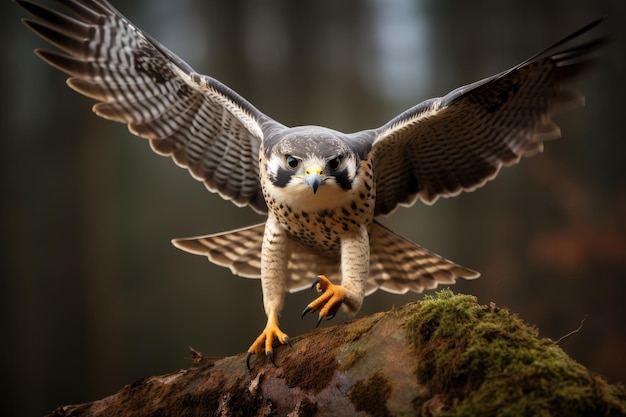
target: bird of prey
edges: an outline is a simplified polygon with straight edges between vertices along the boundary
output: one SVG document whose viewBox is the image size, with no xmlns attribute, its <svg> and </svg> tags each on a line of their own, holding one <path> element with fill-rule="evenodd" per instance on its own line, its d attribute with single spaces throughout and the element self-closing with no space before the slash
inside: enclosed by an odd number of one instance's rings
<svg viewBox="0 0 626 417">
<path fill-rule="evenodd" d="M 274 365 L 273 343 L 289 344 L 289 337 L 278 327 L 285 294 L 311 286 L 322 293 L 302 313 L 317 312 L 320 319 L 333 317 L 342 304 L 350 312 L 358 312 L 365 296 L 379 288 L 393 293 L 420 292 L 460 278 L 473 279 L 480 274 L 443 258 L 411 242 L 378 223 L 374 217 L 391 213 L 399 206 L 410 206 L 419 199 L 426 204 L 478 188 L 496 176 L 500 168 L 542 151 L 544 141 L 561 135 L 551 117 L 560 109 L 582 102 L 582 96 L 572 88 L 572 80 L 588 65 L 590 53 L 601 43 L 600 39 L 574 45 L 570 42 L 599 23 L 593 22 L 540 53 L 503 72 L 417 104 L 380 127 L 348 134 L 319 126 L 288 127 L 263 114 L 241 96 L 215 79 L 198 73 L 156 40 L 136 27 L 105 0 L 58 0 L 71 12 L 71 16 L 25 0 L 15 1 L 38 19 L 23 19 L 26 26 L 63 52 L 36 50 L 38 57 L 69 75 L 68 86 L 99 102 L 92 108 L 98 116 L 127 124 L 131 133 L 148 139 L 153 151 L 171 158 L 220 197 L 268 216 L 264 223 L 223 233 L 173 240 L 175 246 L 228 268 L 238 276 L 260 278 L 267 325 L 248 350 L 246 365 L 252 355 L 263 352 Z"/>
</svg>

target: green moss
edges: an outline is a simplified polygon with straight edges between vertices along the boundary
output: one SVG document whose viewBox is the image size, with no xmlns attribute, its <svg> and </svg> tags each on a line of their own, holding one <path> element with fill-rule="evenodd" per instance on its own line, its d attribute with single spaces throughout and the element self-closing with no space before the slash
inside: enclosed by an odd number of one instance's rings
<svg viewBox="0 0 626 417">
<path fill-rule="evenodd" d="M 427 387 L 429 394 L 415 402 L 416 411 L 424 415 L 435 414 L 439 416 L 564 416 L 569 415 L 588 416 L 626 415 L 626 392 L 622 386 L 611 386 L 568 357 L 552 340 L 539 338 L 536 330 L 505 309 L 479 305 L 475 297 L 455 294 L 446 289 L 424 299 L 407 313 L 407 336 L 417 352 L 417 377 L 420 384 Z"/>
</svg>

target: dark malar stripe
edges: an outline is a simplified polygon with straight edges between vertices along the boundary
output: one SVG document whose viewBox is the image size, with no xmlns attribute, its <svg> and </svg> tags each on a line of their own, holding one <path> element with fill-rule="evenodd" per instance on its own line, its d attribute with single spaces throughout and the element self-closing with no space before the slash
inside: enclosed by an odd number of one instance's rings
<svg viewBox="0 0 626 417">
<path fill-rule="evenodd" d="M 293 174 L 293 172 L 280 168 L 279 168 L 276 174 L 276 176 L 272 181 L 275 186 L 283 188 L 290 182 Z"/>
<path fill-rule="evenodd" d="M 342 171 L 337 171 L 334 176 L 335 178 L 336 183 L 344 190 L 350 190 L 352 187 L 352 182 L 348 175 L 348 171 L 346 170 L 340 170 Z"/>
</svg>

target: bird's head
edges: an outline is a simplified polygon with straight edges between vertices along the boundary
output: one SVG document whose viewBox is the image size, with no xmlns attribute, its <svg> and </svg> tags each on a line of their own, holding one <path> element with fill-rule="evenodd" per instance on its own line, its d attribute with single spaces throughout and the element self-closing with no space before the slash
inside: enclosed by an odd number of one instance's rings
<svg viewBox="0 0 626 417">
<path fill-rule="evenodd" d="M 288 130 L 278 138 L 268 141 L 269 145 L 265 147 L 266 171 L 273 189 L 270 193 L 283 203 L 309 210 L 317 208 L 326 209 L 339 205 L 353 187 L 360 158 L 350 147 L 341 133 L 315 126 L 294 128 Z"/>
</svg>

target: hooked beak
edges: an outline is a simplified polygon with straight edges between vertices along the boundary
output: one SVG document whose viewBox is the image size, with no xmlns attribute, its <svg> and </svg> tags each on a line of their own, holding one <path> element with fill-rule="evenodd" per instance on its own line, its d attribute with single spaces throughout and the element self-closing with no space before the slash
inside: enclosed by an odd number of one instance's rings
<svg viewBox="0 0 626 417">
<path fill-rule="evenodd" d="M 314 195 L 317 191 L 318 187 L 322 184 L 323 180 L 324 173 L 322 168 L 315 166 L 309 168 L 305 170 L 306 175 L 303 179 L 308 186 L 312 188 Z"/>
</svg>

